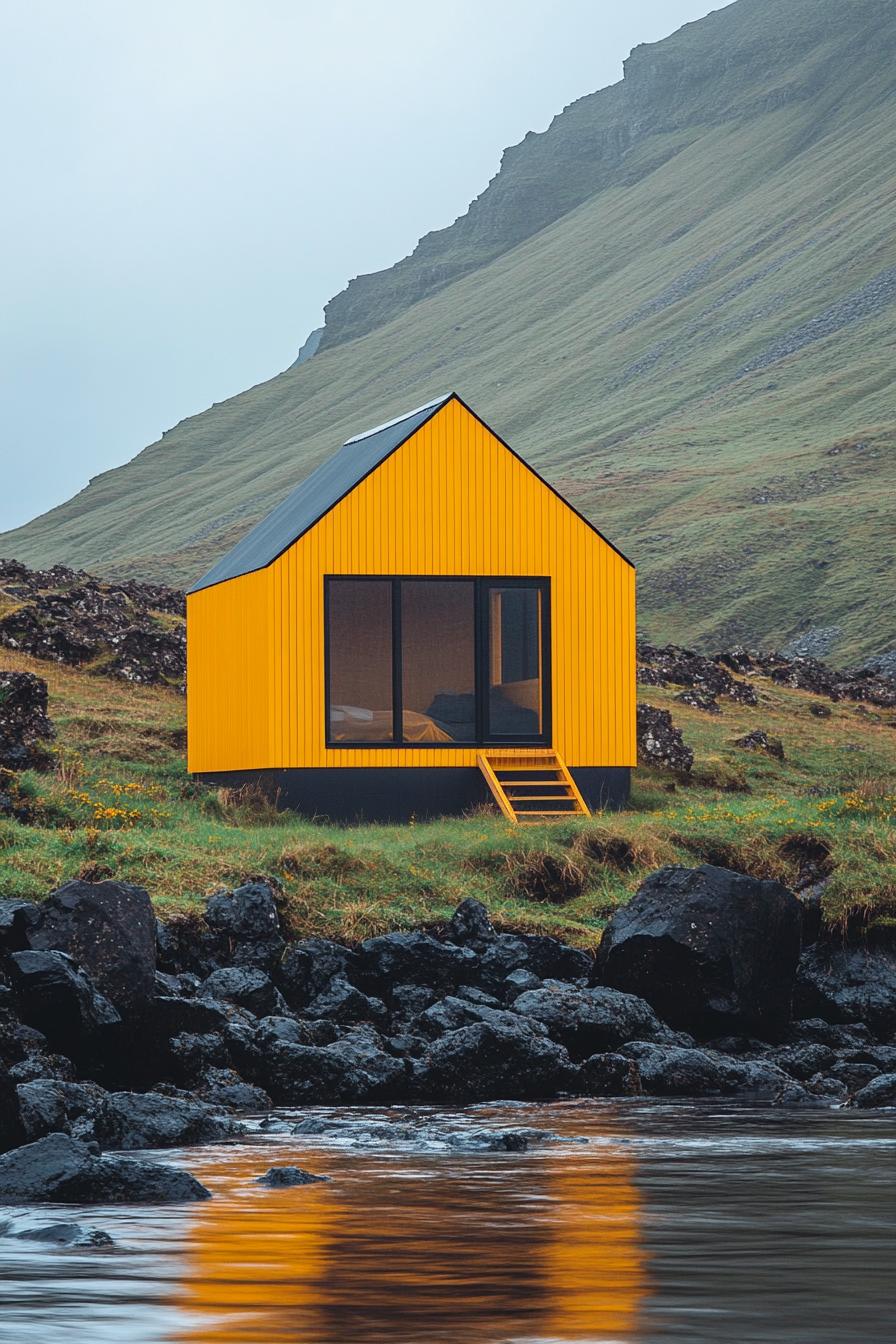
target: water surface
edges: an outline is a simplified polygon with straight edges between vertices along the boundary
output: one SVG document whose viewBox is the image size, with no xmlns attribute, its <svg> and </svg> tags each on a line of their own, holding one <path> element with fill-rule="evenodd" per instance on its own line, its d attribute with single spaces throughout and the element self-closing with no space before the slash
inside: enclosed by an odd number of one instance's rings
<svg viewBox="0 0 896 1344">
<path fill-rule="evenodd" d="M 589 1101 L 541 1105 L 495 1105 L 457 1111 L 395 1109 L 351 1114 L 426 1118 L 448 1128 L 535 1125 L 590 1140 L 512 1153 L 460 1153 L 437 1146 L 421 1152 L 409 1143 L 355 1148 L 341 1138 L 259 1134 L 232 1146 L 210 1146 L 153 1156 L 189 1167 L 214 1193 L 213 1200 L 183 1208 L 12 1210 L 13 1228 L 70 1218 L 112 1234 L 115 1251 L 48 1250 L 34 1243 L 0 1238 L 1 1344 L 124 1344 L 617 1344 L 676 1340 L 693 1344 L 886 1344 L 896 1339 L 896 1114 L 831 1111 L 789 1112 L 710 1104 L 612 1104 Z M 332 1177 L 327 1184 L 270 1191 L 253 1183 L 270 1165 L 289 1162 Z"/>
</svg>

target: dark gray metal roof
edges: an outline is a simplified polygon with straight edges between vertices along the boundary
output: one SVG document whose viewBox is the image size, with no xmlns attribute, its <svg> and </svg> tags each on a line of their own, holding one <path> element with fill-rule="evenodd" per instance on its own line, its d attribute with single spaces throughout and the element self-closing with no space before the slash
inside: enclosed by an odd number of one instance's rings
<svg viewBox="0 0 896 1344">
<path fill-rule="evenodd" d="M 396 419 L 349 439 L 334 455 L 327 459 L 260 521 L 188 591 L 194 592 L 266 567 L 296 541 L 456 394 L 448 393 Z"/>
</svg>

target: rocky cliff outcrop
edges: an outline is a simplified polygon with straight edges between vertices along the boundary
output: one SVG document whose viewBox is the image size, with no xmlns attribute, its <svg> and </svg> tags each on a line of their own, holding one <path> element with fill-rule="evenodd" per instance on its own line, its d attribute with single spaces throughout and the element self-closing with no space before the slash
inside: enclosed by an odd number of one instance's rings
<svg viewBox="0 0 896 1344">
<path fill-rule="evenodd" d="M 9 649 L 72 666 L 88 666 L 92 671 L 141 685 L 167 685 L 183 690 L 186 666 L 185 606 L 183 593 L 168 587 L 129 580 L 105 580 L 59 565 L 44 571 L 34 571 L 14 560 L 0 560 L 0 643 Z"/>
</svg>

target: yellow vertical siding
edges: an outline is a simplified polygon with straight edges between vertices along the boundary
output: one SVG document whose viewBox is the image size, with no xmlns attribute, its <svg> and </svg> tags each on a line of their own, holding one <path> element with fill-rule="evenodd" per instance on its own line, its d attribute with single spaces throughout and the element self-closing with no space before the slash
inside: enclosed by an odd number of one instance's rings
<svg viewBox="0 0 896 1344">
<path fill-rule="evenodd" d="M 457 401 L 450 401 L 288 550 L 264 570 L 190 595 L 188 604 L 189 768 L 194 771 L 327 766 L 474 766 L 477 752 L 470 748 L 327 748 L 325 742 L 323 595 L 324 575 L 430 575 L 547 577 L 551 585 L 552 706 L 553 744 L 571 766 L 635 765 L 635 593 L 633 569 Z"/>
</svg>

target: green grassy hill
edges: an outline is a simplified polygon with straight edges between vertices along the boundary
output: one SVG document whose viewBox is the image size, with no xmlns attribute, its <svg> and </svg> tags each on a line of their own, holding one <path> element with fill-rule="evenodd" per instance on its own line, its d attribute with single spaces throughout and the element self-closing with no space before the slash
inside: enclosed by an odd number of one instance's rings
<svg viewBox="0 0 896 1344">
<path fill-rule="evenodd" d="M 644 765 L 635 772 L 631 804 L 622 812 L 523 828 L 510 825 L 495 809 L 408 825 L 337 827 L 276 811 L 256 793 L 206 787 L 184 775 L 184 698 L 170 688 L 133 685 L 0 648 L 0 669 L 32 671 L 49 683 L 49 712 L 58 730 L 51 771 L 0 772 L 0 892 L 37 899 L 73 876 L 93 881 L 110 876 L 147 886 L 162 914 L 198 909 L 212 890 L 262 874 L 282 887 L 284 915 L 295 936 L 317 933 L 353 939 L 388 929 L 442 923 L 462 898 L 484 899 L 499 925 L 551 933 L 591 947 L 615 906 L 627 901 L 650 871 L 665 863 L 710 863 L 792 884 L 827 876 L 821 911 L 830 926 L 862 925 L 891 936 L 896 914 L 896 738 L 894 711 L 830 700 L 756 676 L 757 706 L 723 700 L 721 713 L 711 715 L 676 700 L 676 688 L 641 687 L 650 704 L 670 710 L 696 756 L 687 778 Z M 785 760 L 737 747 L 737 739 L 758 727 L 782 739 Z M 30 815 L 23 821 L 2 816 L 4 804 Z"/>
<path fill-rule="evenodd" d="M 894 213 L 896 7 L 888 0 L 741 0 L 653 46 L 635 50 L 621 84 L 571 105 L 546 132 L 509 151 L 496 179 L 453 228 L 428 236 L 412 257 L 379 276 L 363 277 L 332 301 L 318 354 L 270 381 L 182 423 L 124 467 L 101 476 L 63 506 L 0 539 L 0 550 L 36 566 L 57 562 L 184 583 L 194 577 L 348 435 L 453 387 L 618 543 L 639 566 L 640 624 L 653 639 L 720 645 L 739 640 L 780 644 L 809 629 L 834 627 L 827 656 L 841 664 L 892 647 L 895 638 L 892 500 L 896 483 L 896 413 L 892 393 L 896 324 L 896 239 Z"/>
</svg>

